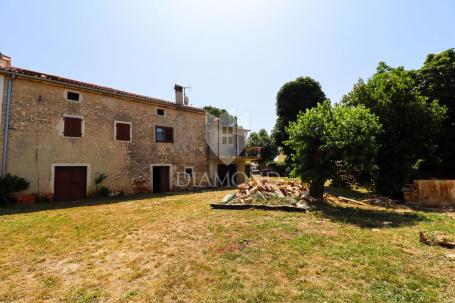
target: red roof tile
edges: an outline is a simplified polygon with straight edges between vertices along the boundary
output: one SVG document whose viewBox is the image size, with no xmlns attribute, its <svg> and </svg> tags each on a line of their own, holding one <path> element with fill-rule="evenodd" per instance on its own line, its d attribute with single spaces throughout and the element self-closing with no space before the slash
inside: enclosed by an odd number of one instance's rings
<svg viewBox="0 0 455 303">
<path fill-rule="evenodd" d="M 205 113 L 205 110 L 195 107 L 184 105 L 179 105 L 174 102 L 151 97 L 132 93 L 108 87 L 98 85 L 90 83 L 78 81 L 49 74 L 42 73 L 25 69 L 14 67 L 0 67 L 0 72 L 3 71 L 9 74 L 14 74 L 19 76 L 23 76 L 30 77 L 40 80 L 47 81 L 56 82 L 89 90 L 94 90 L 116 95 L 127 97 L 143 101 L 148 101 L 153 103 L 165 105 L 184 110 L 195 111 Z"/>
</svg>

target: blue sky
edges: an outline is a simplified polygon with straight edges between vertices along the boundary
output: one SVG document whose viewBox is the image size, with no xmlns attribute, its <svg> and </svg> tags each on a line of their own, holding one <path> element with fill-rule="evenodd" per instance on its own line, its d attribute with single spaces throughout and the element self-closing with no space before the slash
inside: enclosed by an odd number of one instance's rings
<svg viewBox="0 0 455 303">
<path fill-rule="evenodd" d="M 366 78 L 374 72 L 379 61 L 384 61 L 393 66 L 402 65 L 410 69 L 419 67 L 428 53 L 436 53 L 455 46 L 455 1 L 270 1 L 212 1 L 208 0 L 118 1 L 110 0 L 48 1 L 2 0 L 0 9 L 2 17 L 2 34 L 0 40 L 0 51 L 12 57 L 14 66 L 50 73 L 165 99 L 173 100 L 173 84 L 178 83 L 192 86 L 189 96 L 193 106 L 211 105 L 231 109 L 238 114 L 249 113 L 249 128 L 253 130 L 264 128 L 271 130 L 275 121 L 275 96 L 282 84 L 299 76 L 310 76 L 319 81 L 327 96 L 335 103 L 350 90 L 359 77 Z"/>
</svg>

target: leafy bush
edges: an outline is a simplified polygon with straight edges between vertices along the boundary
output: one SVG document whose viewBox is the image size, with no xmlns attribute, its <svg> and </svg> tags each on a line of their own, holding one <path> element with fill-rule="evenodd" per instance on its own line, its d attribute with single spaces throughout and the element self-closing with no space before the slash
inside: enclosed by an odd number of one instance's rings
<svg viewBox="0 0 455 303">
<path fill-rule="evenodd" d="M 343 97 L 343 103 L 352 106 L 362 105 L 376 115 L 383 128 L 377 139 L 377 143 L 379 147 L 377 158 L 378 171 L 375 179 L 375 189 L 378 193 L 398 198 L 402 196 L 401 189 L 402 185 L 410 182 L 419 171 L 422 164 L 429 163 L 438 157 L 436 140 L 441 132 L 441 125 L 446 116 L 447 108 L 440 105 L 438 101 L 422 95 L 417 89 L 419 85 L 414 71 L 405 70 L 403 67 L 393 68 L 382 62 L 377 66 L 377 72 L 366 81 L 360 80 L 348 94 Z M 444 142 L 450 143 L 450 137 L 444 137 Z"/>
<path fill-rule="evenodd" d="M 108 197 L 110 193 L 110 189 L 109 188 L 105 186 L 101 186 L 98 191 L 98 195 L 102 197 Z"/>
<path fill-rule="evenodd" d="M 289 167 L 286 163 L 282 162 L 272 162 L 274 161 L 267 163 L 267 167 L 273 171 L 274 172 L 279 174 L 281 176 L 279 177 L 284 177 L 288 176 L 290 172 L 290 168 Z"/>
<path fill-rule="evenodd" d="M 363 106 L 331 105 L 330 101 L 326 101 L 298 115 L 297 121 L 290 123 L 287 129 L 289 140 L 285 142 L 290 147 L 295 165 L 292 173 L 305 181 L 310 181 L 310 194 L 316 198 L 322 198 L 323 194 L 325 181 L 336 177 L 340 168 L 338 164 L 342 164 L 343 169 L 349 171 L 374 171 L 375 156 L 379 147 L 375 140 L 381 132 L 381 126 L 378 118 Z"/>
<path fill-rule="evenodd" d="M 95 181 L 96 186 L 100 185 L 100 184 L 109 176 L 103 173 L 97 173 L 97 176 L 94 181 Z"/>
<path fill-rule="evenodd" d="M 97 172 L 97 176 L 95 179 L 95 183 L 97 191 L 97 194 L 101 197 L 105 197 L 109 196 L 110 192 L 110 190 L 108 187 L 104 186 L 100 186 L 102 182 L 109 176 L 104 173 Z"/>
<path fill-rule="evenodd" d="M 3 201 L 7 201 L 11 198 L 11 194 L 15 192 L 20 192 L 18 191 L 26 190 L 29 186 L 29 182 L 28 182 L 23 178 L 21 178 L 17 176 L 12 176 L 8 173 L 5 177 L 0 177 L 0 199 Z"/>
</svg>

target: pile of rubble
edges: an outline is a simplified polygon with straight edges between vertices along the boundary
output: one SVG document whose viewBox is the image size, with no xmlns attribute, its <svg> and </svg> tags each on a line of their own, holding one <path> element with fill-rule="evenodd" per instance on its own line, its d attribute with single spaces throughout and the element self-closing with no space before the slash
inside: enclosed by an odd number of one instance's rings
<svg viewBox="0 0 455 303">
<path fill-rule="evenodd" d="M 226 204 L 253 204 L 276 205 L 287 205 L 305 209 L 309 208 L 308 203 L 316 202 L 316 199 L 311 196 L 307 187 L 303 186 L 301 182 L 294 180 L 287 181 L 279 180 L 275 182 L 271 182 L 265 179 L 261 180 L 255 180 L 254 180 L 238 185 L 238 189 L 236 193 L 229 194 L 224 197 L 221 203 Z"/>
</svg>

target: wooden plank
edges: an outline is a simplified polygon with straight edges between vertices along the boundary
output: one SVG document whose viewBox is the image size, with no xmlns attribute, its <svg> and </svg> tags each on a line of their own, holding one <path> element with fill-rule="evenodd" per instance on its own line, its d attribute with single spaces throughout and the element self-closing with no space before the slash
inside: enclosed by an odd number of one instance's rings
<svg viewBox="0 0 455 303">
<path fill-rule="evenodd" d="M 306 209 L 304 208 L 297 207 L 285 205 L 274 205 L 252 204 L 227 204 L 213 203 L 209 205 L 214 209 L 220 209 L 241 210 L 249 209 L 268 210 L 276 210 L 280 211 L 297 212 L 306 212 Z"/>
</svg>

